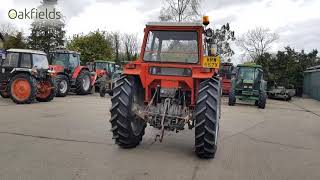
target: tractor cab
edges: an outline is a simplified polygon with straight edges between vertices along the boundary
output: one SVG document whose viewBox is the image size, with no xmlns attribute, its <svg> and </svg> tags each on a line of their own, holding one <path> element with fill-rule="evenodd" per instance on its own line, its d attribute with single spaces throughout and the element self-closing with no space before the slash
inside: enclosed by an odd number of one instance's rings
<svg viewBox="0 0 320 180">
<path fill-rule="evenodd" d="M 217 141 L 219 126 L 221 94 L 220 84 L 220 80 L 218 76 L 218 70 L 220 66 L 220 59 L 213 49 L 214 41 L 213 34 L 213 30 L 207 27 L 209 20 L 207 16 L 204 16 L 203 23 L 199 22 L 190 23 L 188 22 L 152 22 L 147 24 L 144 30 L 144 39 L 142 44 L 139 58 L 135 61 L 130 62 L 124 66 L 123 75 L 117 80 L 113 89 L 113 95 L 110 121 L 112 126 L 113 137 L 119 146 L 125 148 L 132 148 L 137 146 L 141 141 L 145 131 L 146 124 L 148 123 L 153 127 L 160 130 L 155 140 L 162 141 L 165 130 L 178 132 L 185 129 L 186 124 L 190 129 L 195 128 L 195 151 L 198 156 L 204 158 L 213 158 L 217 147 Z"/>
<path fill-rule="evenodd" d="M 80 54 L 76 52 L 72 51 L 58 50 L 56 51 L 50 52 L 49 57 L 51 67 L 53 67 L 53 69 L 61 71 L 64 71 L 68 73 L 72 73 L 79 65 L 80 67 Z"/>
<path fill-rule="evenodd" d="M 95 90 L 98 91 L 99 91 L 101 97 L 104 97 L 106 93 L 112 95 L 112 88 L 114 85 L 114 81 L 119 77 L 121 73 L 119 70 L 119 66 L 115 64 L 115 62 L 108 61 L 96 60 L 98 61 L 90 62 L 86 65 L 93 71 L 97 74 L 97 77 L 95 85 Z"/>
<path fill-rule="evenodd" d="M 243 64 L 237 66 L 235 78 L 232 81 L 232 87 L 231 91 L 229 95 L 229 105 L 233 105 L 235 104 L 237 97 L 239 100 L 250 101 L 255 101 L 255 103 L 258 107 L 263 108 L 265 107 L 266 99 L 266 83 L 263 79 L 263 73 L 262 66 L 253 64 Z"/>
</svg>

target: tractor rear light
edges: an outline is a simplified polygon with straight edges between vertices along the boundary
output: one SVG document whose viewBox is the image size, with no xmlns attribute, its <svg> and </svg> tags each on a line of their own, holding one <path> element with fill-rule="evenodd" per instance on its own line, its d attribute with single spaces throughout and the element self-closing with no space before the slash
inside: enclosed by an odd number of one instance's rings
<svg viewBox="0 0 320 180">
<path fill-rule="evenodd" d="M 210 73 L 211 71 L 211 69 L 209 68 L 201 68 L 201 72 L 204 73 Z"/>
<path fill-rule="evenodd" d="M 129 69 L 135 69 L 136 67 L 136 65 L 134 64 L 128 64 L 127 67 Z"/>
</svg>

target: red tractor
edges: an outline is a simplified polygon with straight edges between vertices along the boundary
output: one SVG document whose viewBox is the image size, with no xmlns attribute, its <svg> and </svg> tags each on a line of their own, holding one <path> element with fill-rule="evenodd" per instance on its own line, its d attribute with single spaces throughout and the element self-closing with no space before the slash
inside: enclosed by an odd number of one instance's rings
<svg viewBox="0 0 320 180">
<path fill-rule="evenodd" d="M 111 123 L 113 135 L 116 144 L 123 148 L 134 148 L 141 142 L 148 122 L 150 126 L 160 130 L 155 140 L 162 142 L 165 130 L 178 132 L 185 129 L 186 124 L 190 129 L 195 128 L 195 151 L 198 156 L 202 158 L 214 158 L 217 148 L 221 101 L 221 94 L 220 81 L 218 75 L 218 69 L 220 65 L 220 58 L 212 53 L 212 30 L 206 27 L 209 23 L 208 17 L 204 17 L 203 23 L 184 23 L 162 22 L 149 23 L 144 30 L 145 33 L 140 56 L 137 60 L 126 64 L 124 68 L 123 75 L 117 80 L 113 89 L 112 105 L 111 110 Z"/>
<path fill-rule="evenodd" d="M 91 73 L 88 67 L 80 65 L 80 54 L 76 52 L 72 51 L 62 50 L 58 50 L 50 52 L 50 68 L 54 71 L 55 75 L 55 79 L 58 87 L 57 92 L 57 97 L 65 97 L 68 93 L 70 91 L 74 92 L 79 95 L 85 95 L 90 93 L 93 86 L 95 82 L 96 77 L 96 73 Z"/>
<path fill-rule="evenodd" d="M 221 63 L 221 67 L 219 71 L 219 74 L 222 79 L 222 90 L 223 94 L 229 94 L 230 90 L 232 85 L 231 86 L 231 81 L 233 73 L 234 67 L 232 63 Z"/>
</svg>

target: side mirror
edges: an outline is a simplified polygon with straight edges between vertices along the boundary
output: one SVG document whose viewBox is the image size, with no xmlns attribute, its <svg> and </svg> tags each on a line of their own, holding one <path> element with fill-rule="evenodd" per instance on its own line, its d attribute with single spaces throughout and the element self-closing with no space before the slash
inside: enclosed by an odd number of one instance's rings
<svg viewBox="0 0 320 180">
<path fill-rule="evenodd" d="M 73 54 L 73 57 L 77 57 L 77 54 Z"/>
</svg>

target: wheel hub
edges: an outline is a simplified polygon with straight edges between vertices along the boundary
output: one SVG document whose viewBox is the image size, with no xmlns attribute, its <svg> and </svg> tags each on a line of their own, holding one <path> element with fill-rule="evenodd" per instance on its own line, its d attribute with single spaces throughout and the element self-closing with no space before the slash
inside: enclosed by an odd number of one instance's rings
<svg viewBox="0 0 320 180">
<path fill-rule="evenodd" d="M 31 87 L 28 81 L 24 79 L 18 79 L 13 82 L 12 91 L 11 89 L 12 93 L 11 94 L 17 99 L 20 101 L 24 101 L 25 100 L 30 96 L 31 92 Z"/>
<path fill-rule="evenodd" d="M 66 80 L 62 80 L 59 85 L 59 89 L 61 93 L 65 93 L 67 90 L 68 85 Z"/>
<path fill-rule="evenodd" d="M 90 77 L 87 76 L 83 78 L 83 80 L 82 85 L 84 90 L 89 90 L 90 86 L 91 81 L 90 83 Z"/>
</svg>

